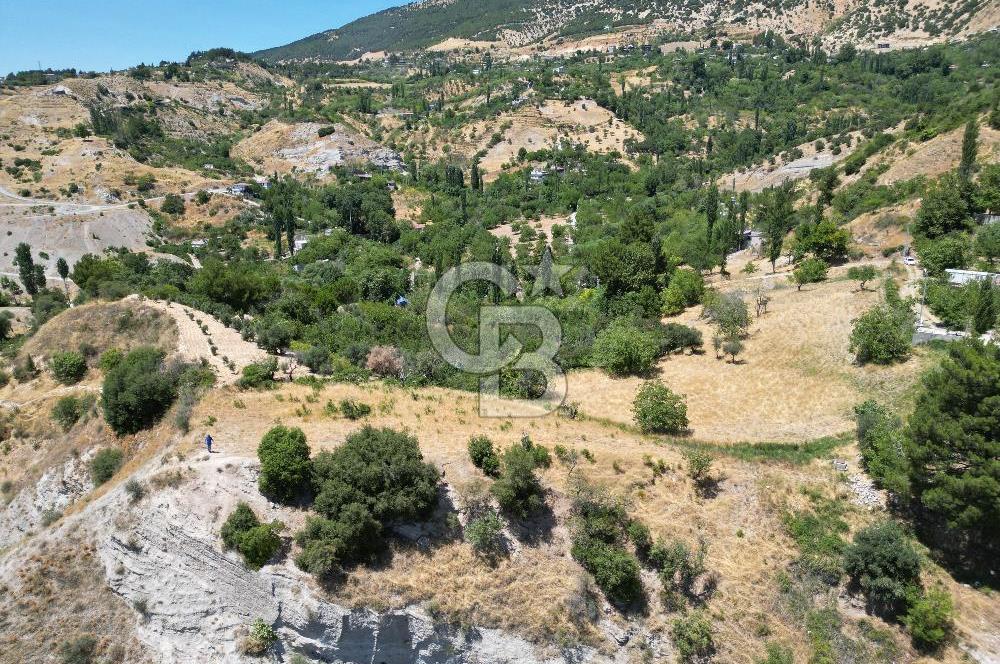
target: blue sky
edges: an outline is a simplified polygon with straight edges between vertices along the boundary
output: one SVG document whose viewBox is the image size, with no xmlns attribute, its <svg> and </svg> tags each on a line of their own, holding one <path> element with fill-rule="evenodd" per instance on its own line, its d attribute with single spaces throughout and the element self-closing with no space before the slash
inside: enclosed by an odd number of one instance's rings
<svg viewBox="0 0 1000 664">
<path fill-rule="evenodd" d="M 191 51 L 223 46 L 249 51 L 280 45 L 328 29 L 338 27 L 354 19 L 388 7 L 404 4 L 404 0 L 102 0 L 95 2 L 76 0 L 0 0 L 0 77 L 9 72 L 44 67 L 105 71 L 112 68 L 121 69 L 143 62 L 156 64 L 162 60 L 183 60 Z"/>
</svg>

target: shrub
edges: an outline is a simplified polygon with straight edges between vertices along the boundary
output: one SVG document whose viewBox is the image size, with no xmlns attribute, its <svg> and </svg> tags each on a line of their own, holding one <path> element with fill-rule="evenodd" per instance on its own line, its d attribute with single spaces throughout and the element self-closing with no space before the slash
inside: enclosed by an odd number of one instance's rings
<svg viewBox="0 0 1000 664">
<path fill-rule="evenodd" d="M 272 626 L 261 619 L 257 617 L 250 626 L 249 634 L 243 645 L 243 650 L 247 655 L 258 656 L 262 655 L 279 639 Z"/>
<path fill-rule="evenodd" d="M 105 419 L 111 428 L 118 434 L 132 434 L 150 426 L 160 419 L 177 397 L 176 376 L 168 373 L 162 365 L 164 353 L 157 349 L 144 347 L 133 350 L 115 367 L 106 374 L 103 384 L 102 403 Z"/>
<path fill-rule="evenodd" d="M 686 455 L 687 467 L 687 471 L 688 475 L 695 484 L 702 484 L 709 480 L 713 461 L 712 457 L 709 453 L 701 451 L 692 451 Z"/>
<path fill-rule="evenodd" d="M 60 647 L 61 664 L 91 664 L 97 648 L 97 640 L 93 636 L 87 635 L 64 642 Z"/>
<path fill-rule="evenodd" d="M 487 558 L 495 558 L 503 554 L 505 550 L 505 545 L 503 531 L 504 524 L 500 515 L 490 510 L 471 519 L 465 529 L 465 539 L 472 547 L 476 553 Z"/>
<path fill-rule="evenodd" d="M 700 351 L 703 346 L 703 336 L 701 331 L 678 323 L 669 323 L 663 326 L 663 340 L 661 343 L 661 350 L 665 353 L 671 353 L 687 349 L 693 353 Z"/>
<path fill-rule="evenodd" d="M 766 659 L 759 661 L 759 664 L 795 664 L 794 656 L 791 649 L 778 643 L 768 643 L 766 647 Z"/>
<path fill-rule="evenodd" d="M 342 446 L 333 451 L 320 453 L 313 462 L 313 481 L 317 494 L 313 507 L 318 515 L 309 518 L 304 529 L 295 536 L 303 550 L 295 561 L 301 568 L 324 579 L 331 579 L 339 575 L 345 565 L 360 561 L 384 547 L 384 524 L 421 519 L 429 516 L 437 504 L 439 473 L 432 465 L 424 463 L 416 438 L 388 429 L 365 428 L 349 436 Z"/>
<path fill-rule="evenodd" d="M 626 538 L 635 531 L 639 539 L 635 541 L 637 550 L 642 547 L 643 533 L 634 530 L 621 500 L 615 500 L 603 492 L 584 484 L 573 503 L 573 536 L 571 554 L 594 578 L 597 584 L 611 601 L 623 605 L 630 604 L 640 599 L 643 593 L 638 563 L 635 557 L 624 548 Z"/>
<path fill-rule="evenodd" d="M 662 314 L 669 316 L 680 314 L 686 308 L 700 303 L 705 290 L 704 281 L 700 273 L 687 269 L 676 269 L 672 275 L 668 286 L 662 294 Z"/>
<path fill-rule="evenodd" d="M 850 340 L 850 350 L 855 354 L 857 363 L 889 364 L 907 359 L 910 353 L 914 327 L 912 312 L 907 308 L 900 306 L 881 305 L 870 309 L 855 321 Z"/>
<path fill-rule="evenodd" d="M 675 394 L 660 381 L 655 380 L 644 382 L 633 401 L 633 414 L 635 422 L 643 433 L 653 433 L 676 434 L 687 428 L 688 422 L 686 405 L 682 396 Z"/>
<path fill-rule="evenodd" d="M 237 382 L 237 386 L 242 389 L 267 389 L 273 387 L 274 383 L 274 374 L 278 366 L 277 358 L 269 357 L 263 361 L 249 364 L 242 369 L 241 376 Z"/>
<path fill-rule="evenodd" d="M 124 357 L 124 353 L 120 350 L 116 348 L 111 348 L 100 355 L 99 364 L 100 369 L 105 373 L 110 371 L 120 364 Z"/>
<path fill-rule="evenodd" d="M 230 549 L 238 549 L 240 538 L 243 534 L 260 525 L 258 518 L 248 504 L 241 501 L 223 524 L 221 531 L 221 535 L 225 548 Z"/>
<path fill-rule="evenodd" d="M 659 345 L 653 337 L 625 319 L 616 319 L 597 335 L 593 345 L 592 360 L 594 365 L 604 369 L 613 376 L 640 375 L 647 373 L 651 370 L 659 353 Z"/>
<path fill-rule="evenodd" d="M 589 572 L 593 575 L 597 585 L 612 602 L 622 605 L 628 605 L 640 599 L 643 593 L 639 566 L 635 558 L 621 547 L 596 540 L 582 540 L 574 543 L 571 554 Z"/>
<path fill-rule="evenodd" d="M 713 628 L 708 618 L 701 612 L 692 612 L 684 615 L 673 622 L 671 632 L 673 643 L 681 662 L 695 662 L 707 659 L 712 656 L 715 651 Z"/>
<path fill-rule="evenodd" d="M 375 346 L 369 351 L 365 365 L 367 369 L 375 375 L 384 378 L 401 378 L 403 369 L 403 357 L 397 348 L 390 346 Z"/>
<path fill-rule="evenodd" d="M 124 488 L 129 497 L 130 501 L 134 503 L 137 502 L 143 498 L 146 492 L 144 485 L 136 479 L 133 478 L 127 481 Z"/>
<path fill-rule="evenodd" d="M 39 372 L 31 354 L 26 354 L 23 360 L 15 366 L 12 373 L 15 379 L 21 382 L 25 382 L 36 377 Z"/>
<path fill-rule="evenodd" d="M 280 502 L 292 502 L 310 487 L 311 471 L 310 450 L 307 444 L 305 435 L 300 428 L 288 428 L 280 425 L 273 428 L 265 434 L 258 447 L 258 456 L 261 462 L 259 485 L 261 493 Z"/>
<path fill-rule="evenodd" d="M 90 472 L 92 480 L 95 486 L 100 486 L 112 478 L 121 466 L 124 460 L 124 455 L 123 451 L 117 448 L 103 448 L 96 453 L 90 462 Z"/>
<path fill-rule="evenodd" d="M 258 569 L 266 564 L 281 547 L 281 539 L 277 532 L 277 526 L 273 524 L 255 526 L 241 536 L 239 544 L 239 549 L 247 565 L 254 569 Z"/>
<path fill-rule="evenodd" d="M 939 648 L 950 639 L 954 629 L 953 615 L 954 611 L 951 597 L 946 591 L 939 589 L 932 589 L 924 596 L 916 600 L 912 605 L 903 620 L 911 635 L 914 645 L 923 651 L 932 651 Z"/>
<path fill-rule="evenodd" d="M 87 367 L 85 359 L 79 352 L 71 351 L 54 353 L 50 361 L 50 366 L 54 375 L 57 380 L 65 385 L 72 385 L 78 383 L 86 373 Z"/>
<path fill-rule="evenodd" d="M 46 509 L 41 514 L 40 522 L 43 527 L 47 527 L 57 521 L 63 516 L 62 512 L 57 509 Z"/>
<path fill-rule="evenodd" d="M 891 491 L 897 498 L 904 499 L 910 494 L 908 461 L 904 454 L 904 432 L 901 420 L 888 412 L 873 400 L 868 400 L 855 407 L 856 431 L 863 465 L 880 486 Z"/>
<path fill-rule="evenodd" d="M 371 406 L 367 404 L 349 399 L 345 399 L 340 402 L 339 407 L 341 413 L 347 420 L 357 420 L 367 416 L 371 413 Z"/>
<path fill-rule="evenodd" d="M 634 544 L 637 555 L 643 559 L 648 558 L 652 547 L 652 540 L 650 530 L 643 522 L 632 519 L 629 522 L 626 529 L 629 540 Z"/>
<path fill-rule="evenodd" d="M 865 528 L 856 534 L 853 544 L 846 549 L 844 557 L 844 568 L 851 578 L 853 584 L 865 594 L 870 610 L 882 616 L 894 617 L 905 611 L 908 597 L 914 590 L 919 588 L 920 558 L 899 525 L 892 521 L 885 521 Z"/>
<path fill-rule="evenodd" d="M 494 448 L 491 440 L 484 436 L 479 436 L 471 439 L 468 445 L 469 454 L 473 465 L 483 471 L 486 475 L 494 477 L 498 475 L 500 470 L 500 460 Z"/>
<path fill-rule="evenodd" d="M 185 208 L 184 200 L 179 194 L 170 193 L 165 196 L 161 206 L 161 211 L 167 214 L 173 214 L 180 215 L 184 214 Z"/>
<path fill-rule="evenodd" d="M 705 561 L 707 549 L 704 543 L 700 542 L 697 550 L 693 550 L 689 545 L 680 540 L 671 540 L 670 542 L 658 541 L 650 548 L 649 560 L 658 573 L 663 587 L 664 599 L 669 608 L 680 608 L 683 604 L 684 597 L 692 595 L 697 578 L 706 572 Z"/>
<path fill-rule="evenodd" d="M 513 445 L 504 452 L 501 458 L 500 476 L 490 489 L 503 511 L 522 517 L 526 517 L 540 509 L 544 503 L 544 491 L 534 471 L 537 465 L 535 455 L 532 450 L 520 445 Z"/>
<path fill-rule="evenodd" d="M 64 431 L 68 431 L 73 427 L 83 414 L 84 410 L 84 404 L 83 400 L 77 397 L 71 395 L 60 398 L 53 407 L 51 414 L 52 419 L 56 421 Z"/>
</svg>

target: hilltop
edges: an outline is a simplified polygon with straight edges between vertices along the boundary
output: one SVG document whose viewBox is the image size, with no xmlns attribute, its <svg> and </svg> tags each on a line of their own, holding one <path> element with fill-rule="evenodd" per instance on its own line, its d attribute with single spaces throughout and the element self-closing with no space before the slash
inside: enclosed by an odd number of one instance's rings
<svg viewBox="0 0 1000 664">
<path fill-rule="evenodd" d="M 847 41 L 873 48 L 877 42 L 914 46 L 987 31 L 996 25 L 999 9 L 995 0 L 979 0 L 963 3 L 956 0 L 878 4 L 857 0 L 822 4 L 801 0 L 746 2 L 655 0 L 596 0 L 572 3 L 556 0 L 424 0 L 373 14 L 336 29 L 324 31 L 286 45 L 262 50 L 254 55 L 272 62 L 295 60 L 334 61 L 355 60 L 369 53 L 414 51 L 431 47 L 461 45 L 500 50 L 523 49 L 520 53 L 566 50 L 561 44 L 600 34 L 617 35 L 621 43 L 659 43 L 674 35 L 706 30 L 721 34 L 749 35 L 769 30 L 785 36 L 817 37 L 832 43 Z M 579 45 L 581 50 L 590 50 L 585 42 Z"/>
</svg>

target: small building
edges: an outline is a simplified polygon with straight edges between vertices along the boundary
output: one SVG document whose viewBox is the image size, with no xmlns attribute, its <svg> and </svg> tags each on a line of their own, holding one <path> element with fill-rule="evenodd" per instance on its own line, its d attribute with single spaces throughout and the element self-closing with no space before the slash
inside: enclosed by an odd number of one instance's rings
<svg viewBox="0 0 1000 664">
<path fill-rule="evenodd" d="M 207 244 L 207 240 L 203 239 L 196 239 L 191 241 L 191 247 L 195 250 L 204 248 Z"/>
<path fill-rule="evenodd" d="M 988 225 L 1000 222 L 1000 214 L 994 214 L 989 211 L 985 213 L 980 213 L 973 215 L 977 223 L 983 225 Z"/>
<path fill-rule="evenodd" d="M 547 170 L 539 168 L 533 168 L 530 174 L 530 178 L 532 182 L 538 183 L 543 181 L 549 174 Z"/>
<path fill-rule="evenodd" d="M 755 230 L 746 230 L 743 234 L 741 249 L 750 250 L 752 254 L 758 256 L 762 254 L 764 242 L 764 235 L 762 232 Z"/>
<path fill-rule="evenodd" d="M 229 194 L 236 196 L 245 196 L 250 193 L 251 189 L 249 184 L 245 183 L 235 183 L 228 188 Z"/>
<path fill-rule="evenodd" d="M 294 251 L 298 252 L 305 248 L 309 242 L 309 238 L 296 238 L 294 241 Z"/>
<path fill-rule="evenodd" d="M 877 44 L 877 49 L 880 50 L 888 50 L 892 47 L 890 43 L 881 42 Z"/>
<path fill-rule="evenodd" d="M 986 281 L 990 281 L 995 285 L 1000 285 L 1000 274 L 979 271 L 956 269 L 946 269 L 945 271 L 948 276 L 949 284 L 953 286 L 962 286 L 971 283 Z"/>
</svg>

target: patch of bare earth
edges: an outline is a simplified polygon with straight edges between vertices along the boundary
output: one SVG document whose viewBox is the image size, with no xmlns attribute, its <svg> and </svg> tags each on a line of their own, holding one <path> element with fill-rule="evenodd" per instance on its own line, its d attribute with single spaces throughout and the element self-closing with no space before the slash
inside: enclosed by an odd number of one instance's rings
<svg viewBox="0 0 1000 664">
<path fill-rule="evenodd" d="M 212 316 L 177 303 L 154 300 L 146 300 L 146 304 L 162 314 L 168 315 L 173 321 L 178 331 L 177 354 L 188 361 L 206 361 L 216 372 L 221 383 L 232 383 L 239 377 L 243 367 L 266 358 L 267 353 L 251 342 L 245 341 L 237 330 L 227 327 Z"/>
</svg>

